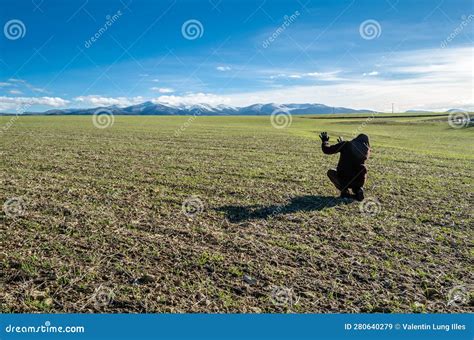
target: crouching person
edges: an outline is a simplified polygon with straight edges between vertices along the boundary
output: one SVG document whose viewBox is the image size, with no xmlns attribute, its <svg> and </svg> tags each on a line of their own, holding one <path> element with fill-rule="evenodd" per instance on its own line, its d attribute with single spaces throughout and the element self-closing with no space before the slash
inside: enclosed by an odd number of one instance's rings
<svg viewBox="0 0 474 340">
<path fill-rule="evenodd" d="M 345 141 L 340 137 L 337 144 L 329 145 L 329 137 L 326 132 L 322 132 L 320 136 L 322 143 L 322 151 L 326 154 L 331 154 L 340 153 L 339 161 L 336 169 L 332 169 L 328 170 L 327 174 L 330 180 L 341 193 L 341 198 L 352 197 L 349 189 L 351 189 L 355 198 L 359 201 L 364 200 L 364 185 L 367 178 L 367 170 L 365 163 L 370 154 L 370 150 L 369 137 L 363 133 L 359 135 L 351 141 Z"/>
</svg>

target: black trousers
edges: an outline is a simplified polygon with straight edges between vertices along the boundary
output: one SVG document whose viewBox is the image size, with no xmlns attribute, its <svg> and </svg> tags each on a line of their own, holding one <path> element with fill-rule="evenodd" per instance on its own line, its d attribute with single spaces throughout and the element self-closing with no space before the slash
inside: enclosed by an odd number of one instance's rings
<svg viewBox="0 0 474 340">
<path fill-rule="evenodd" d="M 342 176 L 338 173 L 336 169 L 332 169 L 328 170 L 327 175 L 336 188 L 341 191 L 344 191 L 348 189 L 352 189 L 355 193 L 360 187 L 361 189 L 364 185 L 367 177 L 367 168 L 362 164 L 360 170 L 352 176 Z"/>
</svg>

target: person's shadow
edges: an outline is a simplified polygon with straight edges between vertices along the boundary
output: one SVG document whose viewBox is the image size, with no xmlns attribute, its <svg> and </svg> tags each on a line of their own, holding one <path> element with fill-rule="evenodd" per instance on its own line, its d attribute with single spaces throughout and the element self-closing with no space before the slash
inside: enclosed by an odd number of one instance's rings
<svg viewBox="0 0 474 340">
<path fill-rule="evenodd" d="M 266 206 L 252 205 L 248 206 L 228 205 L 217 208 L 215 210 L 225 212 L 226 216 L 229 221 L 234 223 L 254 219 L 265 219 L 274 217 L 280 215 L 292 213 L 300 211 L 319 211 L 325 208 L 330 208 L 339 205 L 351 203 L 353 199 L 342 199 L 337 197 L 327 196 L 321 196 L 307 195 L 292 198 L 286 205 L 272 205 Z"/>
</svg>

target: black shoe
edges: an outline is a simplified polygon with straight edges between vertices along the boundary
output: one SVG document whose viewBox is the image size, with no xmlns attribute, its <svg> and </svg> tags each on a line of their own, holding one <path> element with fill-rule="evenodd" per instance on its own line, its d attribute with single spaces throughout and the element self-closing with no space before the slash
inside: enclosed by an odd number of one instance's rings
<svg viewBox="0 0 474 340">
<path fill-rule="evenodd" d="M 355 193 L 355 197 L 357 201 L 363 201 L 365 197 L 364 196 L 364 192 L 363 188 L 359 188 Z"/>
<path fill-rule="evenodd" d="M 349 191 L 347 190 L 345 190 L 341 192 L 340 197 L 341 198 L 351 198 L 351 195 Z"/>
</svg>

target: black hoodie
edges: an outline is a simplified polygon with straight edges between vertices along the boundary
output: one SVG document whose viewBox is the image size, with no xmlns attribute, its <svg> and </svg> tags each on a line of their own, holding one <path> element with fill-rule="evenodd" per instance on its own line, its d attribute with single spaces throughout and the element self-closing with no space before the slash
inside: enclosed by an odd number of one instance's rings
<svg viewBox="0 0 474 340">
<path fill-rule="evenodd" d="M 343 141 L 334 145 L 330 146 L 328 141 L 322 142 L 322 151 L 326 154 L 334 154 L 340 152 L 340 157 L 337 168 L 338 175 L 344 182 L 350 181 L 361 173 L 365 169 L 364 165 L 370 154 L 370 148 L 369 137 L 364 134 L 359 134 L 357 137 L 350 141 Z"/>
</svg>

